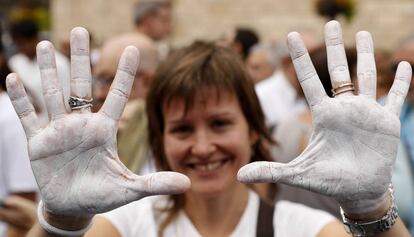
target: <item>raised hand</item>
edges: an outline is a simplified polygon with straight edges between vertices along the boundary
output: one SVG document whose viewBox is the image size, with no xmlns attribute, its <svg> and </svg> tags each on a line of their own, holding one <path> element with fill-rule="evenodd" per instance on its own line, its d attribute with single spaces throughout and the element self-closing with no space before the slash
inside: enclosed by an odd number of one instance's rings
<svg viewBox="0 0 414 237">
<path fill-rule="evenodd" d="M 84 28 L 75 28 L 71 33 L 71 96 L 85 102 L 84 106 L 74 109 L 70 112 L 66 112 L 61 87 L 58 81 L 53 47 L 51 43 L 44 41 L 39 43 L 37 47 L 37 54 L 42 80 L 42 89 L 50 119 L 50 123 L 45 127 L 40 127 L 37 122 L 37 117 L 20 80 L 16 74 L 10 74 L 7 79 L 7 88 L 14 107 L 19 116 L 25 130 L 28 142 L 31 165 L 41 192 L 46 211 L 54 214 L 68 216 L 91 216 L 96 213 L 104 212 L 150 195 L 180 193 L 189 188 L 190 182 L 186 176 L 172 172 L 163 172 L 142 176 L 135 175 L 122 164 L 117 155 L 116 140 L 117 125 L 128 98 L 138 65 L 139 53 L 137 49 L 131 46 L 126 48 L 121 57 L 115 78 L 104 104 L 98 113 L 91 113 L 89 103 L 91 96 L 91 74 L 89 54 L 89 34 Z"/>
<path fill-rule="evenodd" d="M 386 105 L 382 106 L 376 103 L 376 72 L 371 35 L 367 32 L 359 32 L 356 37 L 358 59 L 357 70 L 359 90 L 359 95 L 353 95 L 351 82 L 339 22 L 331 21 L 325 26 L 325 39 L 328 57 L 328 66 L 333 87 L 337 94 L 334 98 L 330 98 L 326 95 L 306 49 L 298 33 L 294 32 L 288 35 L 288 45 L 297 75 L 312 112 L 313 120 L 313 132 L 308 146 L 301 155 L 289 163 L 285 164 L 274 162 L 258 162 L 246 165 L 239 171 L 238 179 L 243 182 L 279 182 L 306 189 L 335 198 L 348 213 L 364 213 L 369 212 L 385 204 L 387 192 L 396 155 L 399 141 L 400 125 L 398 116 L 409 87 L 411 76 L 411 69 L 410 64 L 403 62 L 399 65 L 393 85 L 389 93 Z"/>
</svg>

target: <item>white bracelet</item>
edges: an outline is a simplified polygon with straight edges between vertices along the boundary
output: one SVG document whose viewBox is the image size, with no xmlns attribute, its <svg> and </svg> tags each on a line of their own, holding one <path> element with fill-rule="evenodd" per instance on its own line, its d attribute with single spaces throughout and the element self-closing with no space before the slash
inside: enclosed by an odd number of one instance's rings
<svg viewBox="0 0 414 237">
<path fill-rule="evenodd" d="M 92 220 L 89 224 L 89 225 L 82 229 L 73 231 L 63 230 L 53 226 L 48 223 L 45 219 L 43 215 L 43 210 L 44 204 L 42 200 L 41 199 L 38 205 L 37 212 L 37 214 L 39 223 L 43 229 L 49 233 L 59 235 L 61 236 L 74 237 L 82 236 L 91 228 L 92 224 Z"/>
</svg>

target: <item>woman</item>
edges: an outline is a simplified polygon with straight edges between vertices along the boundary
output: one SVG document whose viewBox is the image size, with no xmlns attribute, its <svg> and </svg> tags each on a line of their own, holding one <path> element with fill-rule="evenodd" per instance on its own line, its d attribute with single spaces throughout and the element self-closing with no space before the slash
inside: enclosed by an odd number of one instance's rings
<svg viewBox="0 0 414 237">
<path fill-rule="evenodd" d="M 262 130 L 263 120 L 259 107 L 253 107 L 257 102 L 252 86 L 242 73 L 240 62 L 223 49 L 210 46 L 191 47 L 178 52 L 169 62 L 177 62 L 175 67 L 161 67 L 159 75 L 168 75 L 168 78 L 158 78 L 151 89 L 148 108 L 151 124 L 151 144 L 160 168 L 181 172 L 161 172 L 139 177 L 127 170 L 117 158 L 116 147 L 116 127 L 129 93 L 137 64 L 137 50 L 129 46 L 121 58 L 117 74 L 106 101 L 98 113 L 90 114 L 90 77 L 87 32 L 77 27 L 72 33 L 72 97 L 70 101 L 72 112 L 66 113 L 56 75 L 52 45 L 46 42 L 39 44 L 37 53 L 43 80 L 43 89 L 51 122 L 45 129 L 37 125 L 35 115 L 21 84 L 14 73 L 7 78 L 8 89 L 16 110 L 20 117 L 28 138 L 31 162 L 43 197 L 38 212 L 40 225 L 35 226 L 29 236 L 81 236 L 92 226 L 86 236 L 156 236 L 157 232 L 166 236 L 185 230 L 185 235 L 222 236 L 254 235 L 257 224 L 262 229 L 274 229 L 274 236 L 347 236 L 344 229 L 331 217 L 323 213 L 290 203 L 277 203 L 272 223 L 261 225 L 258 197 L 245 186 L 237 182 L 236 177 L 244 183 L 265 182 L 280 182 L 310 189 L 336 198 L 345 213 L 345 221 L 355 236 L 363 236 L 363 231 L 378 236 L 409 236 L 403 224 L 396 216 L 388 187 L 398 142 L 399 124 L 397 115 L 408 88 L 411 70 L 407 63 L 401 64 L 386 107 L 379 106 L 372 97 L 375 85 L 372 43 L 369 33 L 363 31 L 356 36 L 361 64 L 359 71 L 366 83 L 360 83 L 361 96 L 353 96 L 338 22 L 329 22 L 325 28 L 330 71 L 337 98 L 328 98 L 318 80 L 302 41 L 297 33 L 288 35 L 288 43 L 299 79 L 314 116 L 314 131 L 308 149 L 288 165 L 262 161 L 245 165 L 255 158 L 266 158 L 260 155 L 262 142 L 268 137 Z M 95 214 L 109 211 L 149 195 L 185 193 L 175 198 L 172 204 L 154 200 L 154 198 L 144 200 L 92 219 Z M 196 55 L 208 54 L 205 60 L 194 60 Z M 367 222 L 382 223 L 380 219 L 390 225 L 372 225 Z M 223 77 L 217 77 L 212 71 L 221 72 Z M 196 75 L 192 79 L 184 75 Z"/>
</svg>

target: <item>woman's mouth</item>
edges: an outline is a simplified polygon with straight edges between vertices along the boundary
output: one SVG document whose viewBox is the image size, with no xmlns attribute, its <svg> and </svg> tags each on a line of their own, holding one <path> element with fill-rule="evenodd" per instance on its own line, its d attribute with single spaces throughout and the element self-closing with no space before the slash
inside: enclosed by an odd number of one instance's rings
<svg viewBox="0 0 414 237">
<path fill-rule="evenodd" d="M 230 159 L 222 159 L 224 160 L 219 160 L 206 163 L 191 163 L 186 165 L 191 169 L 198 171 L 208 172 L 209 171 L 213 171 L 218 169 L 225 165 L 226 163 L 230 161 Z"/>
</svg>

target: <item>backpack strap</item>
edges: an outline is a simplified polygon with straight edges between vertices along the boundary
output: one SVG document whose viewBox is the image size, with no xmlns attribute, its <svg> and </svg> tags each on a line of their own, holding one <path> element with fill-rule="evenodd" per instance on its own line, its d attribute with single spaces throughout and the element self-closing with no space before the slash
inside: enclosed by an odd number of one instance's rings
<svg viewBox="0 0 414 237">
<path fill-rule="evenodd" d="M 258 214 L 258 219 L 256 229 L 256 237 L 274 237 L 273 219 L 274 211 L 274 206 L 271 205 L 265 202 L 264 200 L 260 199 L 259 209 Z"/>
</svg>

